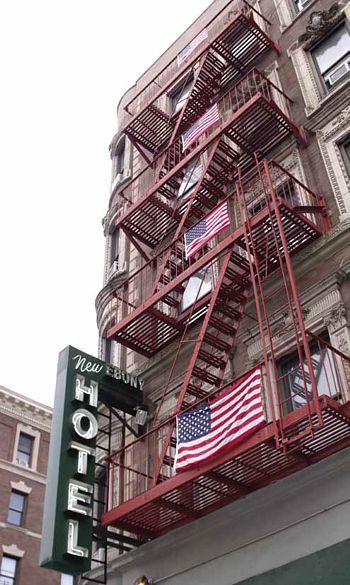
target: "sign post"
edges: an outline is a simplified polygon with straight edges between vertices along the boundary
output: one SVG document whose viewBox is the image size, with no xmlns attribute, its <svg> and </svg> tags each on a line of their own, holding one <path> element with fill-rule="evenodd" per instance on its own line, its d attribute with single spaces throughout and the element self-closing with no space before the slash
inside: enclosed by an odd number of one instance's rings
<svg viewBox="0 0 350 585">
<path fill-rule="evenodd" d="M 78 576 L 91 568 L 91 562 L 94 474 L 96 449 L 96 439 L 98 432 L 98 403 L 102 402 L 130 414 L 135 414 L 137 407 L 142 404 L 142 395 L 143 381 L 136 377 L 72 347 L 68 346 L 59 355 L 55 398 L 51 434 L 40 559 L 40 566 Z"/>
</svg>

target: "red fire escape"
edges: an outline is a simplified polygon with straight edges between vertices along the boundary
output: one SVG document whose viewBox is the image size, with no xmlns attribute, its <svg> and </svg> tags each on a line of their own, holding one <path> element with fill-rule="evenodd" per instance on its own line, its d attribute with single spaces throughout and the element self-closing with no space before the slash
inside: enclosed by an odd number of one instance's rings
<svg viewBox="0 0 350 585">
<path fill-rule="evenodd" d="M 350 359 L 305 328 L 303 310 L 298 296 L 292 258 L 328 231 L 330 225 L 324 198 L 314 193 L 266 155 L 285 138 L 292 135 L 300 143 L 305 143 L 304 130 L 292 121 L 290 99 L 255 67 L 263 51 L 279 51 L 266 32 L 269 23 L 246 3 L 229 3 L 208 25 L 202 42 L 181 65 L 175 59 L 125 107 L 131 117 L 123 130 L 144 159 L 144 167 L 119 194 L 123 205 L 117 223 L 143 258 L 143 265 L 115 290 L 113 305 L 115 321 L 108 332 L 108 337 L 148 358 L 174 342 L 174 358 L 149 432 L 118 451 L 110 458 L 113 502 L 102 518 L 103 525 L 117 527 L 143 538 L 153 538 L 216 509 L 256 489 L 320 459 L 350 443 L 350 412 L 348 405 Z M 239 327 L 243 319 L 258 332 L 263 360 L 264 383 L 263 394 L 267 425 L 240 444 L 190 471 L 174 474 L 176 415 L 216 395 L 233 382 L 227 382 L 228 365 L 235 352 Z M 185 255 L 184 233 L 224 201 L 228 203 L 231 224 L 190 259 Z M 274 331 L 282 305 L 288 312 L 281 329 L 294 338 L 298 364 L 293 371 L 293 394 L 286 393 L 287 375 L 277 367 Z M 216 102 L 220 118 L 185 151 L 182 144 L 182 135 Z M 200 283 L 190 303 L 186 302 L 186 291 L 193 280 Z M 169 104 L 180 94 L 181 106 L 169 113 Z M 176 396 L 176 404 L 169 415 L 169 398 Z"/>
</svg>

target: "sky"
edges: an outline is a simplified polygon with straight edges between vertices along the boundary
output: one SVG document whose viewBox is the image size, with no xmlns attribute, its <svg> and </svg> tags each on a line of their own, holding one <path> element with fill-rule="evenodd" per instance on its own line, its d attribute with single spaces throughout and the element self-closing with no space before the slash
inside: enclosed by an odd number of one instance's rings
<svg viewBox="0 0 350 585">
<path fill-rule="evenodd" d="M 98 340 L 94 302 L 102 284 L 104 241 L 101 221 L 107 210 L 109 196 L 111 165 L 108 146 L 117 129 L 116 108 L 120 97 L 201 12 L 210 5 L 211 0 L 177 0 L 175 4 L 156 0 L 127 2 L 115 0 L 3 0 L 0 4 L 1 89 L 0 94 L 0 201 L 0 385 L 49 405 L 53 404 L 58 352 L 69 344 L 96 356 Z"/>
</svg>

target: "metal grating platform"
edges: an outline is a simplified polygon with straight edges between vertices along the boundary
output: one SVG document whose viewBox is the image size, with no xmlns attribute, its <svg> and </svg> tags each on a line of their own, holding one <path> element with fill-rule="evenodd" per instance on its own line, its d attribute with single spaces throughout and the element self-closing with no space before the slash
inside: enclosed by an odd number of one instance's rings
<svg viewBox="0 0 350 585">
<path fill-rule="evenodd" d="M 103 524 L 126 530 L 137 535 L 152 539 L 222 507 L 245 495 L 322 459 L 330 454 L 350 445 L 350 418 L 347 406 L 341 406 L 335 401 L 324 396 L 319 399 L 325 424 L 311 435 L 297 442 L 293 450 L 285 452 L 275 446 L 272 424 L 266 426 L 232 451 L 225 453 L 193 471 L 184 472 L 164 481 L 131 500 L 126 502 L 104 514 L 102 520 Z M 306 406 L 285 417 L 286 430 L 294 434 L 299 430 L 301 434 L 309 424 Z M 317 417 L 314 413 L 315 425 Z"/>
</svg>

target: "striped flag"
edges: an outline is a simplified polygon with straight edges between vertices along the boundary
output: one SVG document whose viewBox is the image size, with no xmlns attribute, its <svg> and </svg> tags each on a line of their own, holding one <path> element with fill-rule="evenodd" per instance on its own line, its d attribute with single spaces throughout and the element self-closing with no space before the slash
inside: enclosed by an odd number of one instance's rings
<svg viewBox="0 0 350 585">
<path fill-rule="evenodd" d="M 224 229 L 230 225 L 230 221 L 227 201 L 224 201 L 204 218 L 187 231 L 184 236 L 185 238 L 185 253 L 186 259 L 188 259 L 204 246 L 210 240 Z"/>
<path fill-rule="evenodd" d="M 195 122 L 187 131 L 182 134 L 182 148 L 183 152 L 205 132 L 209 128 L 215 123 L 220 121 L 219 112 L 216 102 L 212 107 Z"/>
<path fill-rule="evenodd" d="M 232 448 L 265 424 L 266 420 L 264 414 L 261 395 L 262 387 L 260 366 L 239 380 L 230 388 L 218 397 L 207 403 L 203 403 L 196 408 L 177 417 L 177 441 L 175 461 L 175 472 L 186 470 L 215 457 L 224 450 Z"/>
<path fill-rule="evenodd" d="M 177 63 L 179 67 L 193 52 L 203 41 L 207 39 L 208 35 L 207 29 L 205 28 L 183 49 L 180 52 L 177 56 Z"/>
</svg>

